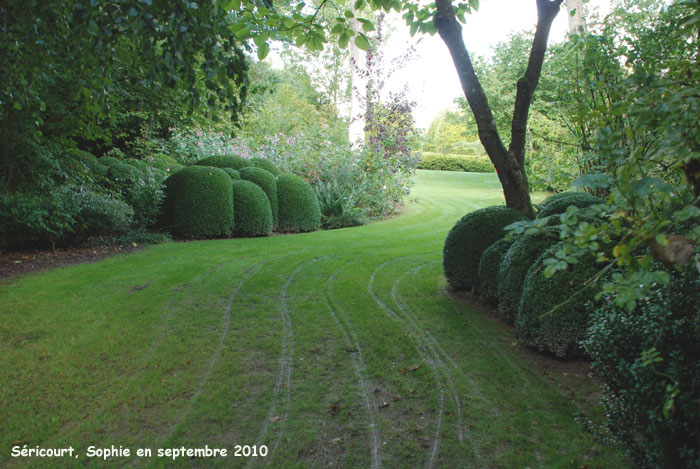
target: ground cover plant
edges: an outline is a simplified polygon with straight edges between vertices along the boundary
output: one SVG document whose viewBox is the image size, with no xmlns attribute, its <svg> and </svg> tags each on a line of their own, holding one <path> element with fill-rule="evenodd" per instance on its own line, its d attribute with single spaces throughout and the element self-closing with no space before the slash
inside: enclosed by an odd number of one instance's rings
<svg viewBox="0 0 700 469">
<path fill-rule="evenodd" d="M 107 465 L 261 467 L 622 467 L 628 463 L 619 453 L 593 441 L 572 418 L 585 410 L 594 420 L 602 416 L 588 399 L 599 391 L 584 372 L 547 365 L 543 369 L 514 342 L 513 334 L 485 314 L 446 294 L 440 252 L 447 232 L 465 212 L 504 202 L 496 175 L 420 171 L 413 195 L 419 202 L 410 204 L 402 216 L 354 228 L 274 237 L 230 239 L 159 244 L 131 255 L 11 279 L 0 285 L 0 357 L 0 448 L 0 465 L 11 467 L 44 467 L 45 460 L 10 458 L 12 445 L 55 447 L 73 445 L 80 454 L 78 460 L 60 460 L 67 467 L 103 467 Z M 131 448 L 225 447 L 233 451 L 235 444 L 266 445 L 267 457 L 192 459 L 85 458 L 89 445 Z"/>
</svg>

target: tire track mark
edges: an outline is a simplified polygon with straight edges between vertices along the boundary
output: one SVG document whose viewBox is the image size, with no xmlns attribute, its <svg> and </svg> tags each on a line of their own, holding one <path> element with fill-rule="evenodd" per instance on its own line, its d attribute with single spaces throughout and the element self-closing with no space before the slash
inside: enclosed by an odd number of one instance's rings
<svg viewBox="0 0 700 469">
<path fill-rule="evenodd" d="M 231 321 L 231 313 L 234 301 L 242 288 L 249 278 L 259 272 L 266 263 L 262 263 L 252 268 L 244 269 L 245 275 L 236 286 L 230 296 L 221 319 L 223 325 L 218 342 L 217 347 L 210 357 L 208 365 L 203 375 L 198 382 L 197 390 L 190 398 L 187 406 L 173 425 L 169 433 L 169 438 L 171 438 L 179 426 L 192 410 L 194 404 L 202 393 L 212 374 L 223 350 L 225 340 L 228 335 Z"/>
<path fill-rule="evenodd" d="M 285 429 L 289 416 L 291 401 L 291 389 L 292 371 L 294 356 L 294 337 L 290 312 L 287 303 L 287 292 L 290 285 L 298 273 L 312 265 L 319 260 L 328 256 L 315 258 L 299 266 L 289 275 L 280 291 L 278 301 L 283 329 L 283 333 L 277 378 L 273 390 L 273 398 L 263 425 L 256 439 L 256 446 L 262 446 L 270 424 L 275 415 L 282 386 L 285 386 L 284 399 L 284 408 L 281 418 L 279 416 L 280 430 L 275 437 L 275 441 L 269 449 L 270 457 L 264 459 L 264 465 L 267 466 L 275 453 Z M 250 458 L 245 467 L 251 467 L 255 460 Z"/>
<path fill-rule="evenodd" d="M 417 331 L 409 326 L 409 336 L 411 337 L 415 347 L 422 359 L 431 369 L 436 381 L 436 387 L 439 391 L 440 396 L 439 400 L 440 402 L 435 432 L 428 461 L 426 467 L 434 468 L 441 441 L 441 437 L 444 409 L 444 392 L 445 385 L 443 381 L 442 374 L 432 356 L 429 355 L 424 341 Z M 388 316 L 396 322 L 405 327 L 406 325 L 395 311 L 384 302 L 376 293 L 373 287 L 376 275 L 386 264 L 403 258 L 387 260 L 379 264 L 373 272 L 368 283 L 368 290 L 373 299 Z"/>
<path fill-rule="evenodd" d="M 333 293 L 333 283 L 337 274 L 334 273 L 327 282 L 325 297 L 329 312 L 335 322 L 341 330 L 347 347 L 356 351 L 356 355 L 351 353 L 351 359 L 355 373 L 361 388 L 364 402 L 368 412 L 370 421 L 368 426 L 370 435 L 371 461 L 371 469 L 377 469 L 381 467 L 381 448 L 378 427 L 378 406 L 371 391 L 371 387 L 364 373 L 366 368 L 361 347 L 354 330 L 347 319 L 341 319 L 340 309 L 332 299 Z"/>
</svg>

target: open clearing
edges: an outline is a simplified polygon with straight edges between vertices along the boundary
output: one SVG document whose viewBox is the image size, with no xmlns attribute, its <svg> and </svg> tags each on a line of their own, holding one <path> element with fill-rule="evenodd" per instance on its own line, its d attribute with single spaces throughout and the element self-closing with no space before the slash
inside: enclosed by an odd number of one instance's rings
<svg viewBox="0 0 700 469">
<path fill-rule="evenodd" d="M 503 201 L 496 175 L 421 171 L 404 215 L 362 227 L 289 236 L 163 244 L 132 254 L 12 279 L 0 285 L 0 467 L 105 466 L 101 459 L 85 457 L 88 446 L 131 448 L 132 456 L 110 458 L 112 466 L 359 467 L 618 467 L 625 463 L 619 454 L 595 443 L 573 420 L 576 413 L 598 413 L 587 398 L 598 389 L 586 376 L 540 365 L 519 347 L 512 332 L 477 310 L 443 293 L 442 247 L 447 230 L 466 212 Z M 200 459 L 137 458 L 135 448 L 205 447 L 229 449 L 228 458 Z M 48 448 L 75 447 L 80 458 L 56 460 L 12 458 L 10 448 L 23 444 Z M 266 445 L 267 457 L 238 458 L 233 455 L 234 445 Z"/>
</svg>

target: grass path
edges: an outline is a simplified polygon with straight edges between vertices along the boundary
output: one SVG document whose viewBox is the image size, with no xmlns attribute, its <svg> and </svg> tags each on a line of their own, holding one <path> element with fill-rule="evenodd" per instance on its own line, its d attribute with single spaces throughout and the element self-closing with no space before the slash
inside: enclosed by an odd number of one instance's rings
<svg viewBox="0 0 700 469">
<path fill-rule="evenodd" d="M 572 419 L 580 411 L 598 412 L 584 398 L 597 390 L 585 376 L 540 368 L 515 344 L 513 334 L 489 318 L 443 293 L 441 248 L 447 231 L 466 212 L 503 201 L 496 175 L 421 171 L 406 214 L 358 228 L 289 236 L 164 244 L 133 254 L 18 278 L 0 287 L 0 467 L 104 467 L 104 460 L 85 457 L 88 446 L 130 448 L 131 456 L 110 458 L 108 466 L 123 467 L 426 467 L 618 467 L 625 462 L 620 455 L 593 442 Z M 206 446 L 229 449 L 228 458 L 208 459 L 136 457 L 136 448 L 197 448 Z M 12 445 L 50 448 L 73 446 L 80 456 L 76 459 L 11 458 Z M 266 445 L 267 457 L 234 457 L 234 445 Z"/>
</svg>

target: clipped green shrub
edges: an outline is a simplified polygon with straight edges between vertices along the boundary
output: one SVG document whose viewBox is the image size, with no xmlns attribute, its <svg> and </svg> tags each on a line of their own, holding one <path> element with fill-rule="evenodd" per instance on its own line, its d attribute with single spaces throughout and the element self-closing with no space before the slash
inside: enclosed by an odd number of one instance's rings
<svg viewBox="0 0 700 469">
<path fill-rule="evenodd" d="M 638 467 L 659 468 L 685 468 L 700 467 L 700 349 L 700 322 L 697 315 L 700 309 L 700 275 L 694 266 L 689 265 L 683 273 L 672 272 L 669 286 L 658 286 L 631 311 L 611 306 L 598 308 L 592 315 L 588 338 L 584 343 L 585 349 L 593 360 L 593 369 L 604 381 L 607 393 L 603 401 L 607 417 L 606 430 L 625 447 Z"/>
<path fill-rule="evenodd" d="M 277 184 L 277 178 L 270 172 L 264 169 L 257 167 L 247 167 L 240 170 L 240 175 L 242 179 L 250 181 L 256 184 L 264 191 L 268 198 L 271 209 L 273 224 L 273 228 L 278 227 L 278 207 Z"/>
<path fill-rule="evenodd" d="M 447 171 L 459 171 L 485 173 L 490 173 L 495 171 L 494 167 L 490 160 L 486 157 L 472 156 L 462 156 L 442 154 L 424 153 L 420 161 L 417 166 L 418 169 L 436 170 Z"/>
<path fill-rule="evenodd" d="M 551 257 L 561 248 L 562 244 L 555 244 L 544 252 L 529 269 L 524 281 L 520 304 L 515 323 L 516 329 L 523 344 L 540 350 L 550 352 L 561 358 L 572 357 L 583 355 L 581 341 L 586 338 L 586 331 L 589 326 L 594 290 L 584 284 L 599 271 L 592 256 L 580 258 L 578 263 L 569 265 L 569 270 L 558 272 L 550 278 L 544 276 L 544 260 Z"/>
<path fill-rule="evenodd" d="M 479 279 L 478 272 L 480 259 L 483 253 L 491 244 L 505 236 L 504 227 L 514 222 L 526 219 L 525 215 L 518 211 L 502 206 L 493 206 L 468 213 L 457 222 L 447 235 L 443 251 L 443 264 L 445 275 L 452 290 L 477 290 L 479 286 Z"/>
<path fill-rule="evenodd" d="M 202 166 L 210 166 L 220 168 L 230 168 L 238 170 L 251 165 L 250 160 L 241 157 L 236 155 L 218 155 L 216 156 L 210 156 L 197 161 L 195 164 Z"/>
<path fill-rule="evenodd" d="M 214 238 L 232 234 L 234 227 L 234 214 L 232 180 L 226 172 L 219 168 L 204 166 L 189 166 L 178 171 L 164 181 L 165 195 L 159 224 L 164 229 L 174 235 L 186 238 Z"/>
<path fill-rule="evenodd" d="M 220 168 L 223 170 L 230 176 L 232 180 L 242 180 L 240 172 L 234 169 L 230 168 Z"/>
<path fill-rule="evenodd" d="M 552 196 L 544 201 L 541 208 L 537 213 L 536 218 L 543 218 L 551 215 L 564 213 L 569 206 L 573 205 L 579 208 L 584 208 L 599 203 L 603 202 L 602 199 L 583 192 L 564 192 Z"/>
<path fill-rule="evenodd" d="M 277 189 L 279 216 L 278 230 L 282 232 L 306 232 L 318 230 L 320 227 L 320 212 L 319 203 L 315 194 L 311 186 L 302 178 L 296 175 L 289 173 L 283 173 L 278 177 L 277 184 Z"/>
<path fill-rule="evenodd" d="M 518 236 L 514 239 L 513 243 L 504 254 L 499 265 L 497 275 L 497 286 L 498 310 L 507 322 L 514 324 L 521 300 L 523 285 L 529 269 L 546 250 L 559 241 L 557 236 L 553 231 L 548 231 Z"/>
<path fill-rule="evenodd" d="M 266 170 L 273 174 L 276 177 L 281 174 L 281 170 L 268 159 L 257 157 L 253 157 L 249 161 L 252 166 Z"/>
<path fill-rule="evenodd" d="M 251 181 L 243 180 L 234 180 L 233 185 L 234 211 L 236 222 L 234 232 L 236 236 L 247 237 L 265 236 L 269 235 L 272 231 L 273 224 L 270 203 L 264 191 L 257 185 Z"/>
<path fill-rule="evenodd" d="M 492 302 L 496 301 L 498 297 L 498 273 L 502 258 L 511 246 L 513 241 L 503 238 L 498 240 L 485 250 L 480 259 L 478 273 L 480 284 L 481 294 L 487 301 Z"/>
</svg>

